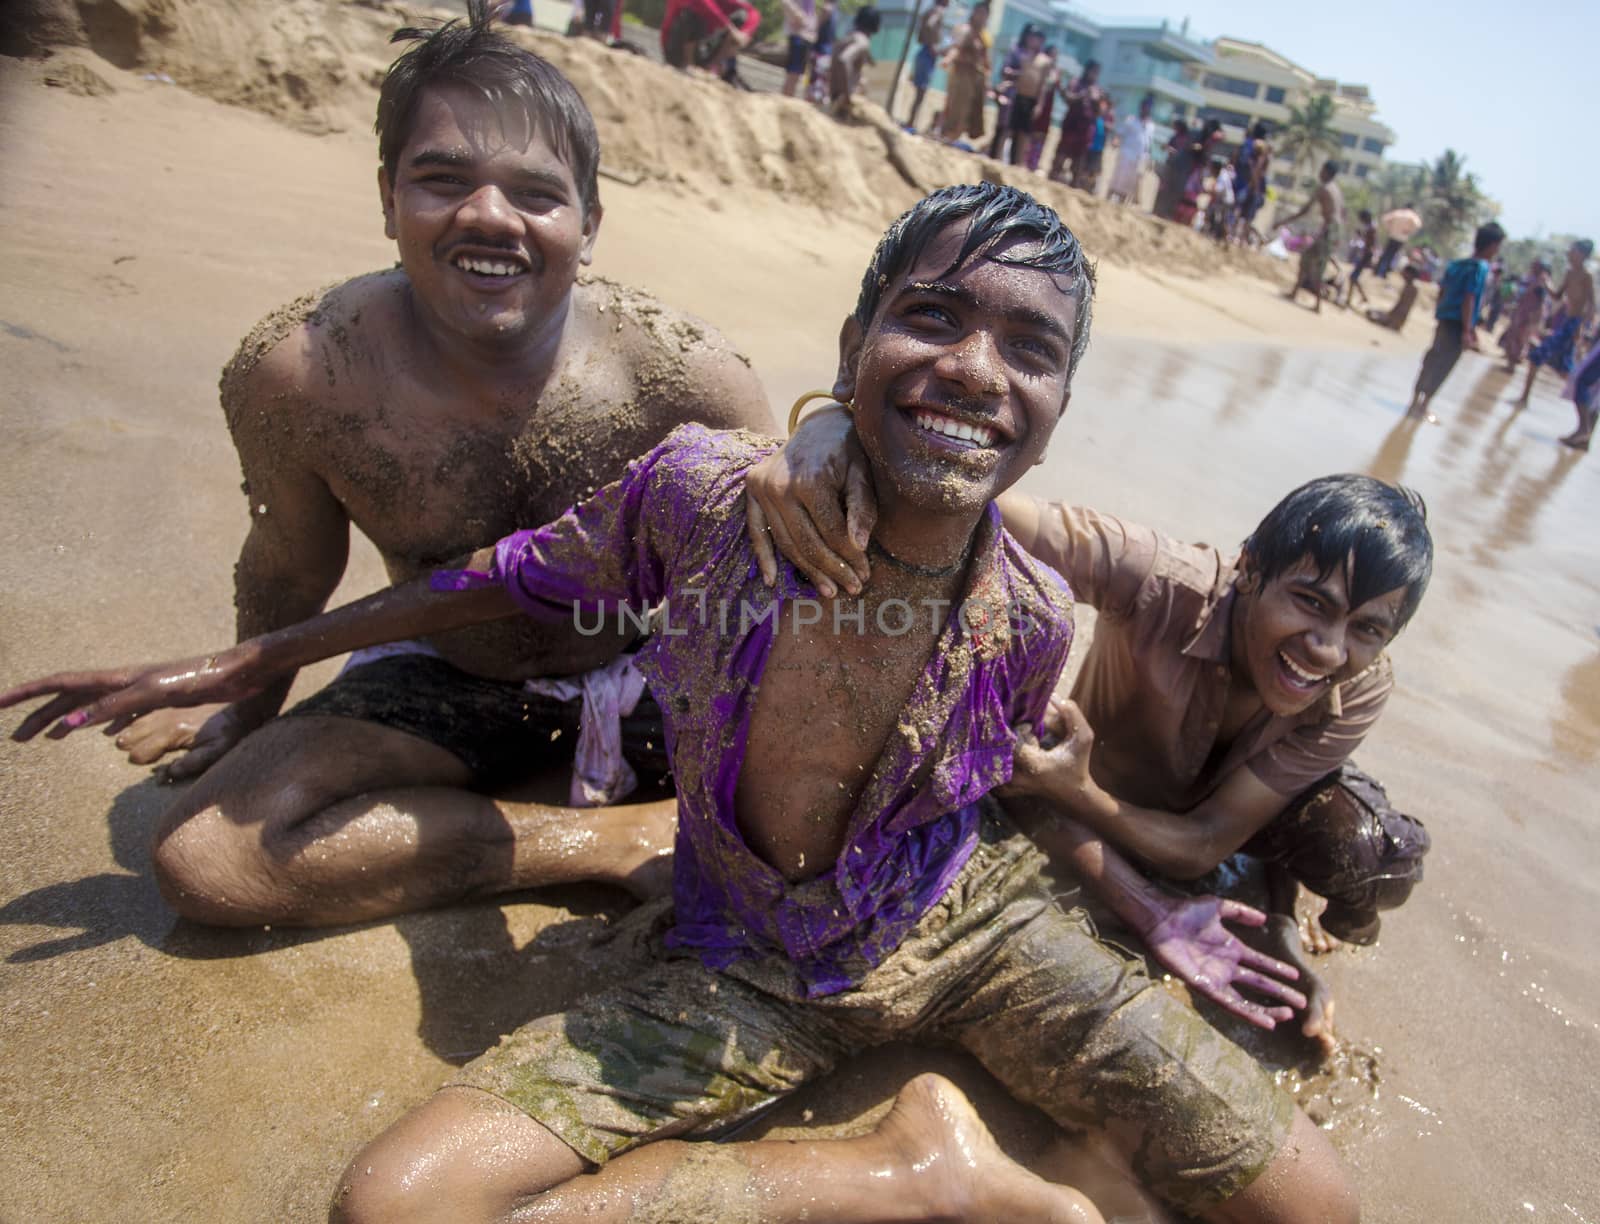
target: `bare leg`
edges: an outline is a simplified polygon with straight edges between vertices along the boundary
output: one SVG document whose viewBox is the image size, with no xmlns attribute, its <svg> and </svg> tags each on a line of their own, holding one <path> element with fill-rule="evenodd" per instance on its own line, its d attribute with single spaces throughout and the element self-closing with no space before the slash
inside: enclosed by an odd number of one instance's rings
<svg viewBox="0 0 1600 1224">
<path fill-rule="evenodd" d="M 1523 391 L 1515 402 L 1520 405 L 1527 405 L 1540 366 L 1530 361 Z"/>
<path fill-rule="evenodd" d="M 1560 438 L 1560 442 L 1577 450 L 1588 451 L 1598 416 L 1596 409 L 1579 405 L 1577 409 L 1578 424 L 1573 433 Z"/>
<path fill-rule="evenodd" d="M 690 1219 L 746 1224 L 762 1221 L 1037 1221 L 1043 1224 L 1104 1224 L 1102 1215 L 1077 1191 L 1047 1183 L 1001 1153 L 966 1099 L 946 1080 L 926 1074 L 907 1084 L 889 1115 L 870 1134 L 844 1140 L 729 1144 L 659 1142 L 628 1152 L 592 1174 L 580 1175 L 580 1159 L 545 1128 L 491 1096 L 468 1089 L 446 1089 L 380 1136 L 352 1161 L 335 1196 L 331 1218 L 337 1224 L 426 1224 L 431 1221 L 583 1221 L 587 1224 L 657 1224 Z"/>
<path fill-rule="evenodd" d="M 926 88 L 917 88 L 915 92 L 912 106 L 906 123 L 907 127 L 914 131 L 916 130 L 916 121 L 926 94 Z"/>
<path fill-rule="evenodd" d="M 158 881 L 170 904 L 191 920 L 220 925 L 280 924 L 314 926 L 362 921 L 533 886 L 592 879 L 619 884 L 646 895 L 664 891 L 675 814 L 673 800 L 586 810 L 496 799 L 466 789 L 469 771 L 453 753 L 406 733 L 355 719 L 304 716 L 275 720 L 246 739 L 176 802 L 157 831 L 153 856 Z"/>
<path fill-rule="evenodd" d="M 1358 1200 L 1326 1135 L 1301 1111 L 1296 1108 L 1290 1133 L 1268 1168 L 1244 1190 L 1203 1217 L 1214 1224 L 1355 1224 L 1359 1217 Z"/>
</svg>

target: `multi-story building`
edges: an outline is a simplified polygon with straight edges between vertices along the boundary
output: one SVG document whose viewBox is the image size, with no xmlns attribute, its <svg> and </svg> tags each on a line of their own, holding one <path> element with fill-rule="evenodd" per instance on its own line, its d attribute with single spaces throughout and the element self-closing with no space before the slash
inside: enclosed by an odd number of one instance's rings
<svg viewBox="0 0 1600 1224">
<path fill-rule="evenodd" d="M 1211 45 L 1215 59 L 1197 80 L 1204 102 L 1193 112 L 1201 119 L 1215 118 L 1223 124 L 1224 137 L 1237 146 L 1248 127 L 1263 119 L 1275 130 L 1288 122 L 1291 106 L 1302 107 L 1316 94 L 1328 94 L 1334 101 L 1332 126 L 1341 143 L 1336 158 L 1343 174 L 1364 179 L 1381 165 L 1385 149 L 1396 141 L 1395 133 L 1375 117 L 1376 105 L 1365 85 L 1344 84 L 1317 75 L 1261 44 L 1232 38 L 1217 38 Z M 1296 170 L 1286 158 L 1279 158 L 1272 165 L 1272 181 L 1278 188 L 1293 188 Z"/>
<path fill-rule="evenodd" d="M 1168 23 L 1117 24 L 1092 18 L 1058 0 L 993 0 L 989 24 L 996 72 L 1027 24 L 1043 29 L 1047 43 L 1058 45 L 1063 72 L 1070 80 L 1090 58 L 1101 63 L 1101 83 L 1112 96 L 1119 114 L 1132 112 L 1146 94 L 1153 96 L 1156 123 L 1168 126 L 1176 117 L 1197 123 L 1213 117 L 1222 123 L 1225 140 L 1235 148 L 1255 121 L 1264 120 L 1275 130 L 1288 122 L 1291 106 L 1304 106 L 1313 95 L 1327 93 L 1334 101 L 1333 128 L 1341 144 L 1336 156 L 1344 174 L 1364 179 L 1382 164 L 1384 150 L 1395 142 L 1395 133 L 1376 118 L 1376 105 L 1366 87 L 1321 77 L 1259 43 L 1224 37 L 1209 43 L 1190 35 L 1187 20 L 1175 28 Z M 878 67 L 870 81 L 887 86 L 905 46 L 914 0 L 878 0 L 883 25 L 872 43 Z M 1281 190 L 1295 187 L 1295 166 L 1281 156 L 1272 163 L 1272 182 Z M 925 124 L 942 102 L 943 72 L 934 74 L 933 100 L 920 117 Z M 905 116 L 910 96 L 909 64 L 896 105 L 897 116 Z M 952 2 L 947 22 L 949 28 L 965 20 L 968 10 Z"/>
</svg>

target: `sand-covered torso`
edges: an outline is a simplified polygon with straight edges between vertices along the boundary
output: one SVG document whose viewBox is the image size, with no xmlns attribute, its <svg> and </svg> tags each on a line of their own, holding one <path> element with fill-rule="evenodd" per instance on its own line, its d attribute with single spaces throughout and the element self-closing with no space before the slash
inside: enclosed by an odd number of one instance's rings
<svg viewBox="0 0 1600 1224">
<path fill-rule="evenodd" d="M 648 450 L 684 418 L 725 424 L 730 406 L 708 402 L 695 367 L 733 357 L 708 330 L 641 293 L 600 279 L 580 283 L 573 292 L 568 338 L 545 382 L 496 396 L 467 393 L 405 338 L 416 335 L 407 278 L 399 269 L 360 277 L 286 305 L 256 326 L 222 375 L 223 403 L 245 464 L 252 513 L 263 513 L 250 485 L 249 449 L 269 452 L 275 476 L 320 482 L 380 552 L 392 581 L 407 581 L 526 526 L 542 524 L 620 475 L 627 460 Z M 434 643 L 453 663 L 477 674 L 508 677 L 578 672 L 611 658 L 624 642 L 614 635 L 582 636 L 569 627 L 516 619 L 446 635 Z"/>
</svg>

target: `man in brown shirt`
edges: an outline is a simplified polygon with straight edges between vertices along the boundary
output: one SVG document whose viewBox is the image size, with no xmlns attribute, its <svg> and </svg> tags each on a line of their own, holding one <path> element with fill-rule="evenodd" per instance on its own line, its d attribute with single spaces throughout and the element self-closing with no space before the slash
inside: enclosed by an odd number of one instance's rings
<svg viewBox="0 0 1600 1224">
<path fill-rule="evenodd" d="M 1331 998 L 1304 961 L 1292 915 L 1296 880 L 1329 900 L 1321 920 L 1328 935 L 1362 944 L 1377 939 L 1380 910 L 1402 904 L 1418 878 L 1429 842 L 1421 823 L 1390 808 L 1382 788 L 1348 762 L 1382 711 L 1394 680 L 1384 649 L 1415 612 L 1431 572 L 1432 547 L 1420 498 L 1366 476 L 1334 476 L 1298 488 L 1268 514 L 1236 557 L 1204 545 L 1186 545 L 1095 511 L 1011 495 L 1000 500 L 1007 528 L 1029 551 L 1065 574 L 1078 600 L 1099 611 L 1092 644 L 1072 694 L 1042 738 L 1053 747 L 1018 752 L 1013 792 L 1042 796 L 1063 815 L 1169 879 L 1198 880 L 1241 849 L 1271 863 L 1272 934 L 1279 954 L 1300 967 L 1310 999 L 1302 1032 L 1331 1044 Z M 779 545 L 821 581 L 849 586 L 864 563 L 865 489 L 853 487 L 849 517 L 823 509 L 829 492 L 838 506 L 844 422 L 819 414 L 796 441 L 753 474 L 748 487 Z M 1266 982 L 1213 928 L 1210 947 L 1225 954 L 1209 972 L 1261 990 Z M 1211 983 L 1172 964 L 1146 936 L 1161 959 L 1212 998 Z M 794 519 L 800 502 L 789 481 L 817 486 L 807 492 L 804 525 Z"/>
</svg>

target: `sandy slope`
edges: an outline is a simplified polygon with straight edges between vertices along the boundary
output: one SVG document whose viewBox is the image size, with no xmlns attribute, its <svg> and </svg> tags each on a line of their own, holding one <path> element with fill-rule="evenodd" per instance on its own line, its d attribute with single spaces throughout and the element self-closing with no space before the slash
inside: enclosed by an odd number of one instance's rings
<svg viewBox="0 0 1600 1224">
<path fill-rule="evenodd" d="M 1442 560 L 1429 606 L 1398 648 L 1402 688 L 1366 761 L 1438 831 L 1428 883 L 1373 952 L 1334 959 L 1350 1054 L 1305 1091 L 1358 1171 L 1371 1220 L 1600 1220 L 1592 1168 L 1600 1110 L 1588 1085 L 1600 1011 L 1594 958 L 1567 951 L 1566 924 L 1596 917 L 1600 854 L 1592 799 L 1600 768 L 1594 628 L 1596 472 L 1550 445 L 1564 410 L 1546 397 L 1520 419 L 1505 414 L 1489 363 L 1469 358 L 1447 392 L 1448 427 L 1418 432 L 1395 426 L 1421 332 L 1393 338 L 1350 316 L 1315 319 L 1242 268 L 1195 276 L 1214 256 L 1158 226 L 1163 256 L 1116 241 L 1155 224 L 1087 208 L 1073 215 L 1104 262 L 1097 334 L 1068 422 L 1030 487 L 1099 504 L 1192 538 L 1238 539 L 1279 492 L 1320 470 L 1365 469 L 1418 483 L 1433 502 Z M 208 933 L 175 923 L 154 893 L 144 840 L 167 795 L 91 736 L 57 746 L 0 746 L 0 1133 L 0 1219 L 314 1220 L 346 1155 L 506 1027 L 567 1000 L 597 972 L 588 945 L 619 899 L 579 889 L 320 935 Z M 229 637 L 229 572 L 245 523 L 236 468 L 215 403 L 215 374 L 251 321 L 305 288 L 388 262 L 372 182 L 374 148 L 360 127 L 316 137 L 72 52 L 42 65 L 0 61 L 0 372 L 8 446 L 0 454 L 0 677 L 191 650 Z M 598 271 L 648 286 L 719 325 L 752 356 L 776 404 L 830 377 L 836 332 L 884 214 L 911 190 L 862 167 L 838 204 L 706 158 L 692 172 L 627 188 L 608 181 Z M 933 1064 L 972 1088 L 1012 1149 L 1049 1168 L 1051 1133 L 964 1060 L 898 1050 L 858 1063 L 787 1108 L 775 1125 L 857 1126 L 914 1070 Z M 812 139 L 817 118 L 800 107 L 757 97 L 737 122 L 765 138 Z M 729 109 L 712 87 L 668 78 L 653 85 L 684 104 Z M 372 588 L 381 574 L 368 548 L 357 549 L 344 595 Z M 350 5 L 344 19 L 370 36 L 391 11 Z M 365 70 L 333 39 L 352 99 Z M 676 165 L 641 142 L 638 165 Z M 264 57 L 295 55 L 254 31 Z M 287 16 L 325 7 L 294 0 Z"/>
</svg>

